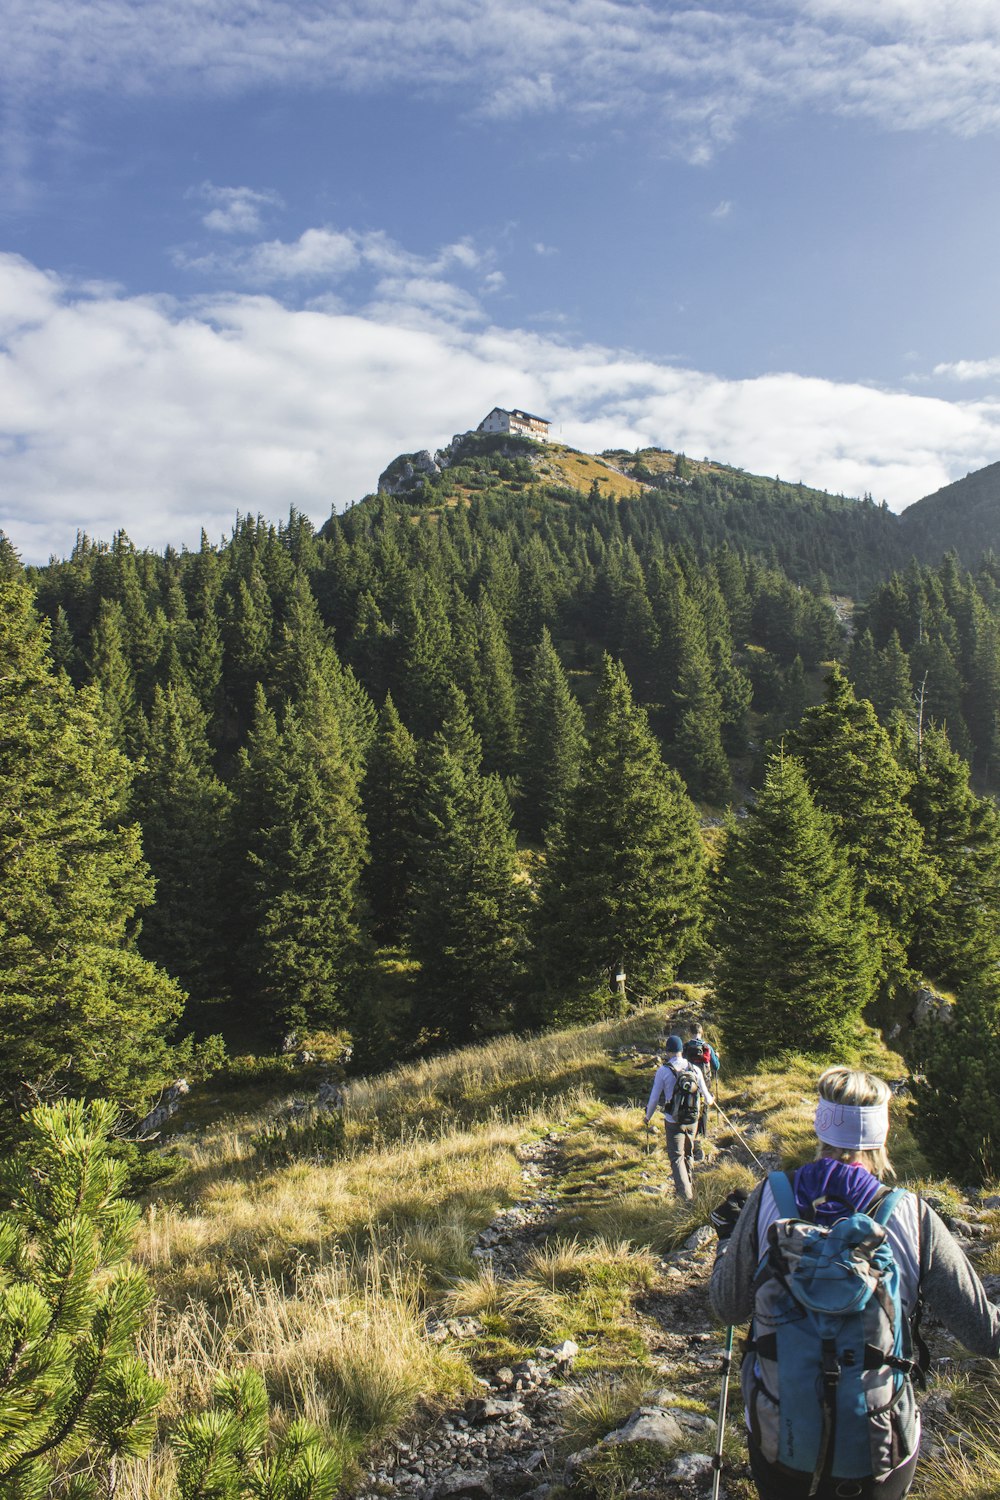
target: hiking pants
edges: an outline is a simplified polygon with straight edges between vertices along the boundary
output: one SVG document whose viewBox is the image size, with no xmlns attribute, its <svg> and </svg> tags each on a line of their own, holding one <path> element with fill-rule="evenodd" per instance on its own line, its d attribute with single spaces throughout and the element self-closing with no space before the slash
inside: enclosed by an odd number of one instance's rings
<svg viewBox="0 0 1000 1500">
<path fill-rule="evenodd" d="M 821 1482 L 815 1496 L 815 1500 L 900 1500 L 909 1493 L 914 1477 L 918 1455 L 914 1454 L 911 1458 L 883 1480 L 868 1478 L 853 1480 L 841 1480 L 831 1477 Z M 749 1455 L 751 1470 L 760 1500 L 807 1500 L 810 1490 L 811 1474 L 795 1476 L 782 1471 L 765 1460 L 749 1439 Z"/>
<path fill-rule="evenodd" d="M 693 1198 L 690 1169 L 693 1156 L 694 1137 L 696 1125 L 679 1126 L 667 1120 L 665 1125 L 668 1156 L 670 1161 L 674 1184 L 677 1195 L 688 1202 Z"/>
</svg>

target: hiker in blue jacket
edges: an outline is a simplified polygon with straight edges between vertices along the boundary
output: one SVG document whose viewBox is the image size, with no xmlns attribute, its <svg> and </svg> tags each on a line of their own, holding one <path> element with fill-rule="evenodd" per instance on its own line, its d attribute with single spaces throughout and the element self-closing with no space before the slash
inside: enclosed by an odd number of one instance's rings
<svg viewBox="0 0 1000 1500">
<path fill-rule="evenodd" d="M 753 1316 L 752 1339 L 742 1370 L 751 1470 L 761 1500 L 842 1500 L 899 1500 L 910 1491 L 918 1458 L 920 1425 L 910 1379 L 916 1368 L 910 1323 L 924 1301 L 936 1317 L 972 1354 L 1000 1358 L 1000 1308 L 993 1305 L 959 1245 L 927 1202 L 908 1191 L 887 1192 L 880 1179 L 894 1175 L 886 1148 L 890 1091 L 884 1081 L 860 1071 L 835 1066 L 821 1075 L 815 1127 L 819 1143 L 816 1159 L 790 1174 L 776 1174 L 749 1193 L 733 1192 L 711 1215 L 721 1241 L 709 1289 L 713 1310 L 723 1323 L 741 1325 Z M 795 1246 L 823 1243 L 811 1224 L 837 1235 L 855 1234 L 864 1264 L 877 1267 L 878 1296 L 871 1298 L 873 1316 L 891 1316 L 894 1298 L 900 1313 L 901 1354 L 865 1345 L 860 1363 L 831 1337 L 815 1353 L 822 1376 L 781 1386 L 781 1349 L 789 1349 L 788 1331 L 805 1327 L 804 1314 L 791 1308 L 798 1269 L 809 1257 L 794 1261 Z M 873 1406 L 861 1395 L 858 1408 L 845 1415 L 836 1393 L 854 1379 L 860 1391 L 881 1379 L 897 1392 L 885 1407 Z M 761 1288 L 783 1279 L 790 1318 L 781 1320 L 761 1318 Z M 817 1431 L 817 1411 L 826 1404 L 820 1453 L 814 1469 L 788 1461 L 808 1447 L 801 1434 Z M 866 1455 L 865 1473 L 839 1459 L 853 1440 L 856 1453 Z"/>
<path fill-rule="evenodd" d="M 678 1035 L 670 1035 L 665 1044 L 666 1060 L 656 1071 L 645 1113 L 647 1125 L 662 1099 L 665 1111 L 666 1142 L 676 1193 L 689 1202 L 693 1196 L 690 1168 L 693 1157 L 694 1139 L 701 1111 L 714 1103 L 701 1069 L 690 1064 L 683 1056 L 684 1043 Z"/>
</svg>

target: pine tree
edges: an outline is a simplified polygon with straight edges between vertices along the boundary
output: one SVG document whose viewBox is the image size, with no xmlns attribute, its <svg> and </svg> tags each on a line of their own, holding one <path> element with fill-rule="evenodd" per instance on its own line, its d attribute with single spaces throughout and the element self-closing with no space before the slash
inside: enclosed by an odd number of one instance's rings
<svg viewBox="0 0 1000 1500">
<path fill-rule="evenodd" d="M 801 759 L 817 805 L 831 816 L 835 834 L 844 849 L 867 907 L 875 917 L 881 976 L 887 980 L 898 977 L 907 970 L 906 952 L 911 939 L 915 914 L 924 896 L 921 831 L 906 801 L 912 778 L 896 761 L 888 734 L 878 722 L 871 702 L 857 699 L 846 679 L 837 667 L 827 679 L 826 701 L 808 710 L 788 744 Z"/>
<path fill-rule="evenodd" d="M 422 758 L 408 930 L 409 950 L 420 963 L 416 1017 L 426 1036 L 458 1043 L 503 1029 L 513 1005 L 521 938 L 521 907 L 515 882 L 516 850 L 507 795 L 497 777 L 480 775 L 481 749 L 462 695 L 453 687 L 450 711 L 441 730 L 433 736 Z"/>
<path fill-rule="evenodd" d="M 876 652 L 871 630 L 865 629 L 856 634 L 852 642 L 848 658 L 848 672 L 856 697 L 875 702 L 879 691 L 879 658 Z M 898 633 L 894 632 L 895 639 L 899 641 Z"/>
<path fill-rule="evenodd" d="M 994 1182 L 1000 1169 L 1000 1099 L 995 1082 L 1000 1073 L 1000 989 L 995 976 L 990 983 L 972 984 L 961 992 L 951 1010 L 948 1024 L 927 1024 L 916 1044 L 916 1062 L 923 1076 L 913 1084 L 914 1103 L 913 1122 L 918 1141 L 935 1170 L 952 1175 L 960 1162 L 963 1178 Z"/>
<path fill-rule="evenodd" d="M 3 1359 L 3 1410 L 0 1419 L 0 1493 L 13 1499 L 64 1492 L 68 1475 L 75 1474 L 71 1494 L 95 1496 L 100 1478 L 105 1492 L 113 1495 L 118 1465 L 148 1453 L 156 1432 L 156 1410 L 164 1390 L 136 1355 L 136 1340 L 153 1295 L 144 1274 L 129 1258 L 140 1211 L 120 1198 L 126 1169 L 110 1155 L 108 1139 L 116 1123 L 116 1108 L 111 1102 L 64 1101 L 32 1110 L 24 1147 L 5 1167 L 0 1195 L 6 1206 L 0 1217 L 0 1353 Z"/>
<path fill-rule="evenodd" d="M 535 650 L 521 697 L 521 736 L 519 820 L 528 841 L 535 842 L 562 817 L 579 776 L 585 745 L 583 713 L 571 690 L 547 628 Z"/>
<path fill-rule="evenodd" d="M 658 671 L 658 692 L 664 702 L 670 760 L 682 774 L 691 796 L 717 802 L 727 799 L 731 786 L 729 766 L 722 744 L 722 702 L 712 669 L 704 618 L 678 565 L 653 577 L 654 603 L 661 638 Z"/>
<path fill-rule="evenodd" d="M 745 822 L 729 826 L 717 881 L 719 955 L 715 987 L 726 1017 L 727 1036 L 736 1050 L 753 1057 L 773 1056 L 788 1047 L 821 1053 L 857 1040 L 861 1011 L 873 992 L 874 972 L 870 947 L 871 918 L 866 917 L 847 858 L 836 837 L 832 819 L 816 806 L 799 761 L 780 750 L 769 760 L 762 789 Z"/>
<path fill-rule="evenodd" d="M 152 709 L 142 737 L 142 757 L 137 771 L 132 807 L 142 826 L 144 851 L 156 883 L 156 900 L 144 920 L 139 942 L 142 953 L 176 977 L 195 1002 L 219 999 L 227 988 L 226 945 L 222 939 L 225 919 L 224 894 L 225 861 L 230 795 L 211 769 L 204 717 L 191 689 L 177 685 L 155 690 Z"/>
<path fill-rule="evenodd" d="M 879 717 L 885 725 L 896 712 L 910 717 L 913 711 L 913 690 L 909 660 L 902 647 L 898 633 L 894 629 L 886 646 L 878 655 L 875 690 L 871 696 Z"/>
<path fill-rule="evenodd" d="M 340 1487 L 343 1465 L 318 1428 L 299 1418 L 288 1423 L 278 1435 L 271 1433 L 266 1385 L 260 1372 L 248 1369 L 216 1380 L 213 1405 L 208 1411 L 185 1416 L 171 1435 L 171 1446 L 176 1457 L 178 1500 L 332 1500 Z"/>
<path fill-rule="evenodd" d="M 110 742 L 95 689 L 74 692 L 65 677 L 55 677 L 47 661 L 46 633 L 33 616 L 30 591 L 20 581 L 0 581 L 0 1015 L 0 1131 L 11 1129 L 26 1101 L 49 1090 L 97 1092 L 141 1109 L 169 1069 L 164 1036 L 181 1010 L 182 996 L 175 983 L 135 951 L 132 935 L 136 912 L 152 900 L 152 883 L 142 857 L 138 828 L 123 822 L 131 775 L 127 760 Z"/>
<path fill-rule="evenodd" d="M 136 720 L 136 684 L 127 649 L 125 616 L 118 602 L 103 600 L 100 606 L 91 636 L 89 654 L 89 676 L 100 694 L 104 718 L 119 749 L 127 750 L 131 744 Z"/>
<path fill-rule="evenodd" d="M 400 718 L 390 695 L 383 706 L 362 785 L 362 798 L 370 845 L 370 861 L 363 874 L 374 935 L 380 942 L 397 943 L 402 938 L 413 870 L 416 804 L 418 792 L 417 743 Z"/>
<path fill-rule="evenodd" d="M 923 731 L 919 751 L 912 739 L 907 747 L 914 778 L 907 800 L 923 832 L 923 854 L 936 879 L 927 882 L 929 897 L 916 924 L 910 959 L 919 972 L 950 988 L 994 980 L 1000 970 L 1000 811 L 992 799 L 977 797 L 969 785 L 968 765 L 950 748 L 945 731 L 932 727 Z"/>
<path fill-rule="evenodd" d="M 505 777 L 513 775 L 516 769 L 519 746 L 519 732 L 516 691 L 511 656 L 496 613 L 486 599 L 476 609 L 476 622 L 478 643 L 476 724 L 484 745 L 484 768 Z"/>
<path fill-rule="evenodd" d="M 448 709 L 451 684 L 449 666 L 453 648 L 450 626 L 441 589 L 432 580 L 427 580 L 420 597 L 413 605 L 405 625 L 406 641 L 401 679 L 395 686 L 395 693 L 406 721 L 420 738 L 427 738 L 439 728 Z"/>
<path fill-rule="evenodd" d="M 241 904 L 234 921 L 240 933 L 251 1017 L 273 1034 L 279 1026 L 332 1025 L 344 1019 L 352 963 L 358 938 L 358 883 L 367 850 L 360 811 L 356 774 L 344 749 L 340 724 L 329 694 L 317 683 L 311 696 L 286 708 L 280 725 L 259 688 L 254 724 L 238 763 L 234 818 L 241 869 L 235 888 Z"/>
<path fill-rule="evenodd" d="M 696 813 L 677 774 L 664 765 L 644 711 L 634 703 L 624 668 L 605 656 L 601 685 L 595 700 L 593 733 L 578 782 L 570 796 L 563 821 L 552 832 L 541 877 L 535 937 L 539 975 L 545 990 L 535 1005 L 540 1019 L 555 1014 L 582 1018 L 599 1014 L 610 1005 L 608 974 L 623 965 L 636 992 L 650 994 L 672 979 L 702 923 L 704 860 Z"/>
</svg>

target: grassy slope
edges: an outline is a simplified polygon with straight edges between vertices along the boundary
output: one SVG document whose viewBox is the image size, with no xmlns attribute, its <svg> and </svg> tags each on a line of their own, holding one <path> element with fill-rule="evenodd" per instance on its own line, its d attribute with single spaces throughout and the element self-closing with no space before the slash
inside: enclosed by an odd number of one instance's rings
<svg viewBox="0 0 1000 1500">
<path fill-rule="evenodd" d="M 657 1380 L 650 1319 L 640 1315 L 640 1303 L 664 1295 L 669 1264 L 658 1258 L 682 1242 L 732 1184 L 752 1181 L 748 1154 L 725 1128 L 715 1136 L 716 1163 L 700 1170 L 695 1204 L 683 1205 L 658 1191 L 668 1177 L 661 1149 L 650 1157 L 640 1109 L 648 1088 L 657 1038 L 678 1014 L 652 1009 L 623 1020 L 529 1040 L 505 1039 L 353 1083 L 347 1094 L 345 1155 L 269 1168 L 255 1143 L 262 1116 L 229 1116 L 178 1144 L 190 1164 L 184 1182 L 148 1212 L 138 1253 L 160 1292 L 147 1349 L 156 1372 L 169 1382 L 168 1404 L 205 1400 L 216 1373 L 249 1362 L 261 1369 L 279 1406 L 314 1418 L 332 1432 L 348 1463 L 472 1387 L 474 1364 L 500 1363 L 567 1337 L 579 1342 L 586 1385 L 568 1418 L 579 1446 Z M 779 1070 L 724 1078 L 723 1106 L 757 1155 L 776 1152 L 790 1163 L 809 1155 L 816 1063 L 789 1057 Z M 512 1281 L 499 1281 L 470 1257 L 476 1233 L 525 1192 L 516 1147 L 555 1132 L 560 1160 L 552 1234 Z M 476 1315 L 482 1326 L 474 1338 L 428 1339 L 427 1313 Z M 903 1176 L 918 1177 L 922 1165 L 905 1125 L 905 1103 L 894 1110 L 894 1148 Z M 706 1372 L 680 1367 L 685 1390 L 700 1400 Z M 144 1471 L 136 1493 L 156 1494 L 159 1456 Z M 901 1062 L 887 1053 L 869 1063 L 897 1077 Z"/>
</svg>

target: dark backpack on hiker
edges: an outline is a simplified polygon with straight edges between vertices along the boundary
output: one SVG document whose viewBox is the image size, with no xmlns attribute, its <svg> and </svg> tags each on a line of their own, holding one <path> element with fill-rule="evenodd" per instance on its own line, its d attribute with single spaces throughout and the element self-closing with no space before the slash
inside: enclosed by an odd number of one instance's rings
<svg viewBox="0 0 1000 1500">
<path fill-rule="evenodd" d="M 753 1441 L 765 1460 L 781 1469 L 812 1474 L 811 1495 L 825 1478 L 850 1479 L 888 1476 L 916 1451 L 920 1432 L 912 1376 L 923 1377 L 913 1354 L 910 1324 L 900 1303 L 899 1271 L 884 1227 L 902 1195 L 900 1190 L 881 1189 L 867 1213 L 851 1213 L 825 1228 L 802 1219 L 788 1175 L 773 1172 L 768 1179 L 780 1217 L 769 1229 L 755 1279 L 753 1323 L 740 1378 Z"/>
<path fill-rule="evenodd" d="M 668 1112 L 678 1126 L 693 1126 L 698 1122 L 702 1098 L 697 1074 L 689 1067 L 676 1073 L 674 1088 L 668 1107 Z"/>
<path fill-rule="evenodd" d="M 707 1043 L 700 1039 L 692 1038 L 684 1046 L 682 1054 L 687 1061 L 701 1070 L 706 1078 L 710 1075 L 711 1063 L 711 1052 Z"/>
</svg>

